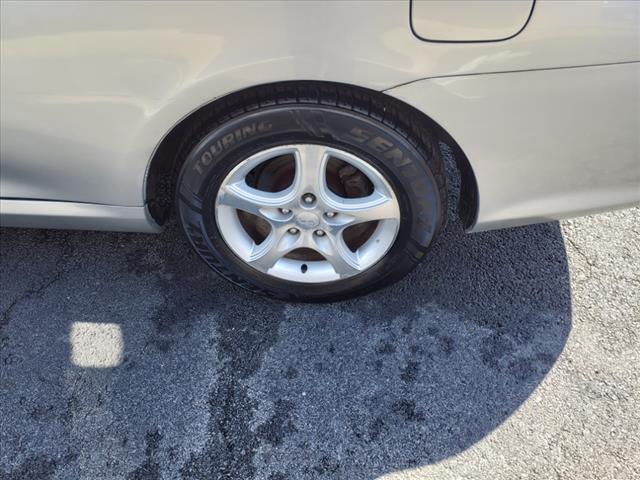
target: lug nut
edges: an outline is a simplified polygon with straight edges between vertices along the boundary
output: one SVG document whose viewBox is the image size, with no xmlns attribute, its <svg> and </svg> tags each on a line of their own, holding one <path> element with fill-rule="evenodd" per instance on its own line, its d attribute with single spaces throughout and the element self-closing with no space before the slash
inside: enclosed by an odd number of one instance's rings
<svg viewBox="0 0 640 480">
<path fill-rule="evenodd" d="M 325 234 L 325 232 L 321 230 L 316 230 L 315 233 L 317 236 L 324 236 Z"/>
<path fill-rule="evenodd" d="M 280 211 L 282 214 L 289 214 L 290 212 L 290 210 L 286 208 L 281 208 Z"/>
<path fill-rule="evenodd" d="M 296 228 L 293 227 L 288 229 L 288 233 L 293 234 L 297 234 L 299 230 Z"/>
<path fill-rule="evenodd" d="M 310 204 L 314 202 L 315 200 L 315 196 L 312 194 L 305 194 L 303 197 L 304 204 L 305 203 Z"/>
<path fill-rule="evenodd" d="M 336 212 L 327 212 L 326 215 L 327 217 L 331 218 L 335 216 L 336 214 Z"/>
</svg>

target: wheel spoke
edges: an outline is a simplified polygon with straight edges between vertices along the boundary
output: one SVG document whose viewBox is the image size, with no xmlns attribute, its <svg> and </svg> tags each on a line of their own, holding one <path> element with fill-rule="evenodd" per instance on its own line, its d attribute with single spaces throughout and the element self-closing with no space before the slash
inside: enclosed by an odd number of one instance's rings
<svg viewBox="0 0 640 480">
<path fill-rule="evenodd" d="M 328 158 L 326 147 L 319 145 L 309 145 L 300 145 L 295 154 L 295 176 L 293 184 L 298 196 L 308 193 L 313 193 L 319 196 L 325 188 L 325 175 Z"/>
<path fill-rule="evenodd" d="M 286 233 L 283 229 L 273 230 L 262 243 L 254 246 L 247 261 L 251 264 L 265 272 L 275 265 L 275 263 L 288 253 L 299 247 L 300 242 L 300 238 Z"/>
<path fill-rule="evenodd" d="M 344 199 L 331 206 L 344 216 L 339 220 L 344 226 L 373 221 L 399 218 L 399 210 L 397 204 L 390 197 L 378 192 L 374 192 L 373 194 L 363 198 Z"/>
<path fill-rule="evenodd" d="M 358 262 L 357 254 L 351 251 L 343 240 L 341 236 L 325 235 L 326 236 L 314 238 L 314 249 L 319 253 L 324 256 L 327 261 L 331 264 L 335 272 L 340 275 L 352 275 L 358 273 L 360 270 Z"/>
<path fill-rule="evenodd" d="M 218 200 L 219 204 L 224 205 L 253 214 L 254 215 L 265 218 L 271 218 L 267 210 L 285 206 L 290 199 L 285 195 L 280 192 L 274 193 L 259 190 L 249 187 L 244 180 L 229 184 L 224 186 L 221 190 L 221 194 Z"/>
</svg>

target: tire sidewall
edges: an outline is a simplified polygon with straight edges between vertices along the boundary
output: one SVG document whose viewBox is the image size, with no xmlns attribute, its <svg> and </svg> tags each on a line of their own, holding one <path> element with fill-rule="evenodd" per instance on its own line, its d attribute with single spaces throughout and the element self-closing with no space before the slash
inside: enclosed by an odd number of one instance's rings
<svg viewBox="0 0 640 480">
<path fill-rule="evenodd" d="M 402 277 L 416 265 L 425 253 L 441 222 L 442 207 L 436 181 L 422 156 L 426 155 L 398 132 L 385 124 L 362 114 L 333 107 L 314 105 L 287 105 L 269 107 L 235 117 L 207 133 L 189 153 L 182 167 L 177 184 L 177 208 L 182 225 L 191 244 L 208 265 L 233 282 L 249 289 L 283 299 L 322 300 L 348 297 L 381 287 Z M 331 282 L 315 283 L 291 282 L 260 272 L 236 256 L 221 236 L 215 217 L 215 200 L 221 184 L 233 168 L 251 155 L 275 146 L 306 143 L 321 144 L 344 150 L 370 163 L 381 172 L 393 189 L 400 206 L 401 216 L 400 227 L 394 243 L 385 256 L 365 271 L 352 277 Z"/>
</svg>

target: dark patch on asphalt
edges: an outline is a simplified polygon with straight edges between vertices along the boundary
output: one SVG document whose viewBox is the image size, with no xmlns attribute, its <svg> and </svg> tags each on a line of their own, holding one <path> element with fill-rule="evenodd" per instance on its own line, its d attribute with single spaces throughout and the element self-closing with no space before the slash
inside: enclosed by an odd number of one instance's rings
<svg viewBox="0 0 640 480">
<path fill-rule="evenodd" d="M 287 480 L 288 477 L 283 473 L 281 472 L 275 472 L 271 474 L 270 473 L 269 480 Z"/>
<path fill-rule="evenodd" d="M 484 364 L 493 368 L 499 368 L 501 359 L 505 356 L 510 354 L 513 350 L 513 346 L 511 342 L 508 338 L 496 333 L 493 333 L 489 336 L 484 338 L 481 358 Z"/>
<path fill-rule="evenodd" d="M 378 438 L 382 432 L 385 425 L 383 420 L 381 418 L 377 418 L 372 422 L 370 423 L 369 428 L 369 440 L 375 442 Z"/>
<path fill-rule="evenodd" d="M 323 455 L 320 460 L 313 468 L 319 475 L 335 476 L 338 471 L 340 467 L 340 463 L 338 461 L 327 455 Z"/>
<path fill-rule="evenodd" d="M 219 358 L 223 367 L 217 387 L 210 395 L 210 419 L 209 424 L 210 436 L 204 451 L 192 457 L 180 471 L 184 478 L 204 479 L 217 478 L 252 478 L 255 472 L 252 461 L 259 439 L 249 428 L 255 404 L 249 398 L 242 381 L 253 374 L 261 365 L 263 353 L 276 341 L 279 323 L 283 318 L 283 304 L 279 302 L 261 301 L 261 308 L 248 310 L 244 308 L 254 300 L 249 293 L 238 291 L 236 299 L 221 306 L 222 312 L 218 325 L 220 334 L 219 347 Z M 264 430 L 265 438 L 273 440 L 286 432 L 274 430 L 278 428 L 278 420 L 275 418 L 271 437 Z M 292 408 L 283 403 L 280 408 Z"/>
<path fill-rule="evenodd" d="M 160 465 L 155 457 L 162 439 L 162 436 L 159 432 L 156 431 L 147 433 L 146 437 L 145 462 L 127 476 L 128 480 L 155 480 L 160 478 Z"/>
<path fill-rule="evenodd" d="M 296 368 L 291 366 L 287 368 L 287 369 L 284 376 L 288 379 L 293 379 L 297 377 L 298 376 L 298 372 Z"/>
<path fill-rule="evenodd" d="M 291 420 L 291 413 L 294 407 L 293 402 L 286 400 L 279 399 L 275 403 L 274 407 L 275 411 L 269 420 L 259 426 L 256 433 L 259 439 L 266 441 L 273 445 L 278 446 L 282 444 L 285 437 L 289 434 L 294 433 L 296 429 Z"/>
<path fill-rule="evenodd" d="M 405 421 L 410 422 L 422 422 L 425 418 L 422 412 L 416 410 L 416 405 L 415 401 L 406 399 L 402 399 L 393 403 L 392 407 L 392 411 L 397 414 L 401 416 Z"/>
<path fill-rule="evenodd" d="M 32 480 L 30 479 L 46 480 L 52 478 L 55 474 L 58 466 L 72 462 L 77 459 L 77 454 L 68 451 L 58 458 L 53 458 L 47 455 L 43 455 L 28 457 L 21 463 L 19 467 L 9 473 L 0 472 L 0 479 L 5 480 Z"/>
<path fill-rule="evenodd" d="M 26 460 L 15 470 L 8 474 L 2 476 L 1 478 L 9 480 L 22 480 L 31 478 L 35 478 L 45 480 L 51 478 L 55 471 L 57 466 L 55 460 L 43 455 L 44 456 L 31 457 Z"/>
<path fill-rule="evenodd" d="M 413 382 L 417 379 L 419 371 L 419 363 L 415 361 L 411 360 L 402 368 L 400 378 L 405 382 Z"/>
<path fill-rule="evenodd" d="M 396 349 L 394 345 L 390 342 L 385 342 L 383 343 L 378 346 L 377 351 L 378 354 L 387 355 L 395 353 Z"/>
<path fill-rule="evenodd" d="M 439 345 L 442 351 L 443 352 L 448 355 L 452 353 L 454 349 L 455 345 L 455 344 L 454 340 L 450 337 L 445 335 L 446 336 L 442 336 L 438 337 L 437 336 Z"/>
</svg>

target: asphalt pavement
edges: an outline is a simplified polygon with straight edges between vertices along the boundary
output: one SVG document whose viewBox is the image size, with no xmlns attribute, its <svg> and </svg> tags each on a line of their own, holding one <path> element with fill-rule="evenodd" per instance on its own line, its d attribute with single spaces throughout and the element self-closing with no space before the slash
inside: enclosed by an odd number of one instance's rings
<svg viewBox="0 0 640 480">
<path fill-rule="evenodd" d="M 321 305 L 288 304 L 250 294 L 215 276 L 195 257 L 175 225 L 159 235 L 1 229 L 0 338 L 0 478 L 73 479 L 349 479 L 550 479 L 640 479 L 640 342 L 640 210 L 632 209 L 567 221 L 468 235 L 452 220 L 427 260 L 406 279 L 381 291 L 351 301 Z"/>
</svg>

